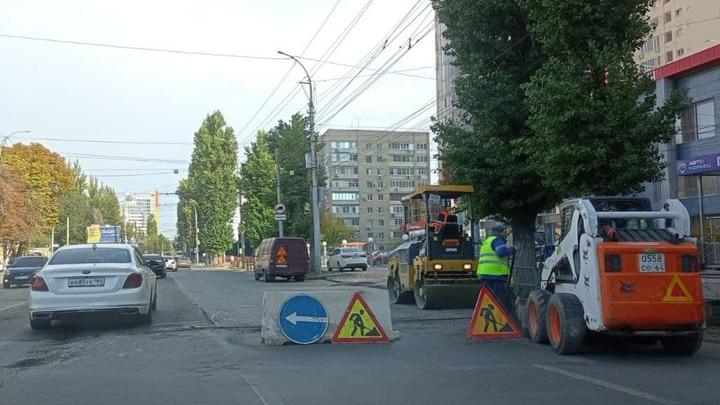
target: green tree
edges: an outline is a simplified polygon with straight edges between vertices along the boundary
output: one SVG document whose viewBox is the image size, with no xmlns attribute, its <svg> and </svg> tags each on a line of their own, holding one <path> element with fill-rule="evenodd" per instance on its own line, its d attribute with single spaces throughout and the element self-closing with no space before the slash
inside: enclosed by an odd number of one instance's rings
<svg viewBox="0 0 720 405">
<path fill-rule="evenodd" d="M 277 224 L 275 220 L 273 207 L 276 201 L 275 192 L 275 163 L 273 155 L 268 146 L 267 135 L 262 131 L 257 134 L 256 140 L 249 147 L 245 147 L 246 162 L 241 166 L 239 186 L 245 198 L 243 205 L 243 221 L 246 226 L 246 239 L 253 247 L 257 247 L 263 239 L 277 234 Z"/>
<path fill-rule="evenodd" d="M 158 235 L 158 231 L 157 224 L 154 214 L 149 214 L 147 218 L 146 229 L 146 235 L 147 237 L 156 236 Z"/>
<path fill-rule="evenodd" d="M 343 220 L 331 213 L 325 210 L 321 210 L 320 217 L 320 221 L 321 233 L 324 241 L 330 246 L 340 245 L 343 239 L 348 240 L 354 239 L 355 235 L 355 231 L 348 227 Z"/>
<path fill-rule="evenodd" d="M 231 227 L 231 222 L 237 203 L 237 177 L 236 173 L 238 145 L 232 127 L 228 127 L 220 111 L 216 111 L 206 117 L 198 131 L 195 133 L 194 146 L 186 187 L 180 195 L 181 199 L 194 201 L 197 205 L 200 245 L 202 250 L 216 254 L 222 254 L 231 248 L 233 243 L 233 233 Z"/>
<path fill-rule="evenodd" d="M 457 105 L 466 111 L 461 121 L 434 124 L 443 167 L 451 175 L 452 182 L 471 184 L 475 186 L 474 205 L 480 216 L 500 215 L 508 219 L 512 226 L 514 246 L 518 249 L 516 267 L 531 269 L 535 267 L 534 244 L 535 215 L 544 208 L 552 206 L 560 198 L 559 194 L 543 185 L 541 176 L 524 147 L 524 141 L 535 135 L 528 125 L 528 111 L 524 87 L 547 58 L 530 36 L 527 15 L 517 0 L 444 0 L 436 3 L 438 16 L 447 28 L 444 35 L 451 43 L 444 51 L 455 58 L 455 63 L 463 74 L 455 78 Z M 523 273 L 520 282 L 533 282 L 529 278 L 534 272 Z"/>
<path fill-rule="evenodd" d="M 658 148 L 659 143 L 669 141 L 675 130 L 674 122 L 683 105 L 681 94 L 674 93 L 668 102 L 656 111 L 655 82 L 634 62 L 633 55 L 650 33 L 646 12 L 652 1 L 646 0 L 597 1 L 567 0 L 550 3 L 542 0 L 524 0 L 531 23 L 530 28 L 532 35 L 550 57 L 534 75 L 527 88 L 528 122 L 535 135 L 526 141 L 527 149 L 543 179 L 543 185 L 556 190 L 563 196 L 596 194 L 605 195 L 642 191 L 642 182 L 662 180 L 664 163 Z"/>
<path fill-rule="evenodd" d="M 104 185 L 97 180 L 91 177 L 87 183 L 87 194 L 89 198 L 90 213 L 94 223 L 101 225 L 105 224 L 110 225 L 117 225 L 121 223 L 121 218 L 118 198 L 115 192 L 111 187 Z"/>
<path fill-rule="evenodd" d="M 309 238 L 311 232 L 312 216 L 310 208 L 310 189 L 311 181 L 309 173 L 306 169 L 305 154 L 310 152 L 310 138 L 307 129 L 307 118 L 299 114 L 294 114 L 289 121 L 279 121 L 277 125 L 268 132 L 267 138 L 268 148 L 276 155 L 279 162 L 281 182 L 281 199 L 287 208 L 287 220 L 285 224 L 285 234 Z"/>
</svg>

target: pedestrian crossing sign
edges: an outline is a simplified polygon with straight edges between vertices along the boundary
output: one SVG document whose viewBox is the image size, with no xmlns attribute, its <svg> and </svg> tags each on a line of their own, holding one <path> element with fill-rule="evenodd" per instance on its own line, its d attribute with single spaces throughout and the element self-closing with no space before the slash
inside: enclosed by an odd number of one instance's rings
<svg viewBox="0 0 720 405">
<path fill-rule="evenodd" d="M 487 287 L 483 286 L 478 297 L 469 328 L 467 332 L 467 337 L 474 340 L 489 339 L 498 339 L 517 338 L 521 337 L 520 328 L 506 309 Z"/>
<path fill-rule="evenodd" d="M 389 342 L 389 338 L 376 318 L 374 314 L 363 298 L 360 292 L 356 292 L 353 296 L 331 340 L 334 343 L 384 343 Z"/>
</svg>

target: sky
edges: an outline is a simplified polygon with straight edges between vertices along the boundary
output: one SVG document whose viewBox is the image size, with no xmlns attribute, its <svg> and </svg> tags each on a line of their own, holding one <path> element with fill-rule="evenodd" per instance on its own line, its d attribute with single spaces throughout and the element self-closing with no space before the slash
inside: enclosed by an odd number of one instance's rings
<svg viewBox="0 0 720 405">
<path fill-rule="evenodd" d="M 433 13 L 428 0 L 357 0 L 271 1 L 223 0 L 187 1 L 169 0 L 111 2 L 88 0 L 44 1 L 0 0 L 0 134 L 31 130 L 12 137 L 13 142 L 40 142 L 68 159 L 79 160 L 86 173 L 113 187 L 121 195 L 127 193 L 174 192 L 180 179 L 186 178 L 194 134 L 207 114 L 219 109 L 234 129 L 242 148 L 253 140 L 258 129 L 270 129 L 279 119 L 289 119 L 294 112 L 306 111 L 307 97 L 299 88 L 305 74 L 298 65 L 276 53 L 280 50 L 300 57 L 315 82 L 318 133 L 330 128 L 409 129 L 429 130 L 428 118 L 435 113 L 434 104 L 407 122 L 401 121 L 430 102 L 436 96 Z M 160 196 L 160 231 L 171 238 L 175 233 L 176 196 Z M 7 35 L 99 44 L 234 55 L 227 57 L 123 49 L 14 38 Z M 341 64 L 364 65 L 368 55 L 374 55 L 367 68 L 389 70 L 365 89 L 361 86 L 373 71 L 365 69 L 351 82 L 347 77 L 359 72 Z M 405 31 L 390 35 L 400 21 Z"/>
</svg>

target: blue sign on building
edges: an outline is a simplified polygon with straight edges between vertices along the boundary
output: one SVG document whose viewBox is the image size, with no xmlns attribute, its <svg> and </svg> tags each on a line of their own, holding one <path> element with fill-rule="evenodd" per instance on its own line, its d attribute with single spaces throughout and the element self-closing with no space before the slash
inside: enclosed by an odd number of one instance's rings
<svg viewBox="0 0 720 405">
<path fill-rule="evenodd" d="M 710 155 L 706 155 L 683 160 L 678 160 L 676 164 L 677 174 L 679 176 L 687 176 L 707 174 L 708 175 L 717 175 L 720 170 L 720 154 L 712 154 Z"/>
<path fill-rule="evenodd" d="M 327 312 L 323 305 L 316 299 L 307 295 L 298 295 L 290 298 L 282 304 L 279 314 L 279 326 L 284 335 L 291 341 L 298 344 L 311 344 L 319 341 L 327 331 L 328 327 L 328 321 Z"/>
</svg>

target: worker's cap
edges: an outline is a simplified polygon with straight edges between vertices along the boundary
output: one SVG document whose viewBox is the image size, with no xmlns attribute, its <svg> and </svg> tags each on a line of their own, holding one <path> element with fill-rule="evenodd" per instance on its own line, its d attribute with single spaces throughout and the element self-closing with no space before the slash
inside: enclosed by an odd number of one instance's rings
<svg viewBox="0 0 720 405">
<path fill-rule="evenodd" d="M 502 232 L 506 230 L 506 226 L 503 223 L 497 222 L 491 226 L 491 231 L 496 232 Z"/>
</svg>

